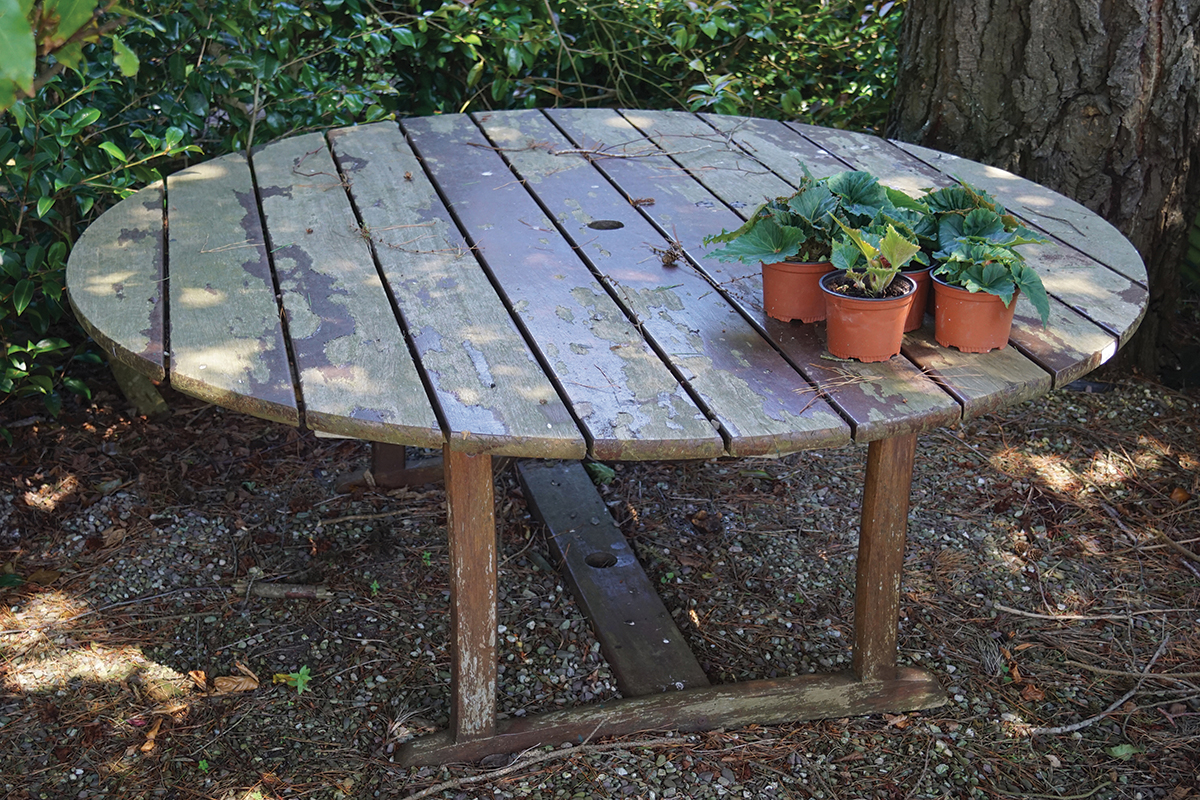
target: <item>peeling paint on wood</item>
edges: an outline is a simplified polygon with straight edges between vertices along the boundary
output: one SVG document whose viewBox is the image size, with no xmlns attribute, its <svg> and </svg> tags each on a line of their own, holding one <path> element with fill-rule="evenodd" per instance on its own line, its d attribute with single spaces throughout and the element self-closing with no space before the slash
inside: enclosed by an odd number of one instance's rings
<svg viewBox="0 0 1200 800">
<path fill-rule="evenodd" d="M 250 169 L 243 154 L 232 154 L 185 169 L 167 178 L 168 195 L 171 350 L 171 386 L 193 396 L 263 418 L 298 425 L 299 417 L 287 354 Z"/>
<path fill-rule="evenodd" d="M 155 182 L 109 209 L 90 225 L 72 249 L 66 270 L 67 296 L 81 324 L 111 358 L 154 380 L 162 380 L 165 375 L 162 287 L 163 279 L 163 185 Z"/>
<path fill-rule="evenodd" d="M 962 416 L 958 403 L 910 363 L 898 357 L 881 364 L 828 362 L 823 339 L 818 334 L 824 326 L 782 323 L 766 316 L 762 309 L 760 270 L 736 262 L 727 264 L 703 257 L 705 250 L 702 241 L 706 235 L 739 226 L 757 205 L 736 199 L 745 196 L 737 171 L 709 171 L 686 144 L 688 132 L 695 131 L 706 158 L 718 147 L 711 128 L 691 115 L 673 112 L 624 112 L 651 130 L 668 133 L 659 143 L 674 148 L 686 167 L 693 160 L 694 171 L 709 187 L 679 177 L 679 166 L 661 156 L 657 158 L 617 159 L 597 162 L 597 167 L 626 192 L 654 195 L 656 204 L 642 209 L 663 230 L 676 238 L 695 264 L 725 291 L 757 326 L 814 383 L 823 384 L 827 399 L 852 424 L 854 439 L 861 442 L 935 427 Z M 617 142 L 631 142 L 630 148 L 646 150 L 637 130 L 615 112 L 554 110 L 547 113 L 582 147 L 584 142 L 600 142 L 605 135 Z M 806 402 L 816 402 L 819 393 L 799 385 L 793 390 Z M 768 192 L 791 191 L 789 185 L 777 179 Z M 765 147 L 756 152 L 765 160 L 771 149 Z M 736 215 L 725 204 L 738 208 Z M 716 135 L 723 148 L 724 136 Z"/>
<path fill-rule="evenodd" d="M 264 242 L 243 177 L 235 188 L 197 177 L 201 166 L 170 179 L 171 256 L 174 363 L 165 355 L 162 325 L 162 187 L 150 187 L 101 216 L 76 246 L 68 266 L 68 294 L 80 317 L 110 356 L 156 379 L 170 371 L 176 388 L 258 415 L 295 423 L 297 411 L 264 259 L 273 258 L 310 428 L 395 443 L 438 445 L 447 439 L 469 452 L 574 457 L 590 442 L 592 455 L 607 458 L 701 457 L 716 454 L 780 453 L 844 442 L 848 427 L 860 443 L 928 429 L 970 415 L 1072 380 L 1111 357 L 1145 313 L 1144 271 L 1128 243 L 1082 207 L 1013 176 L 935 152 L 852 133 L 749 118 L 662 111 L 560 110 L 478 114 L 490 142 L 467 116 L 450 115 L 405 123 L 430 153 L 423 164 L 391 122 L 334 132 L 346 182 L 318 134 L 261 148 L 253 157 L 271 238 Z M 866 167 L 914 195 L 961 174 L 1072 246 L 1031 248 L 1029 256 L 1056 297 L 1049 327 L 1039 326 L 1026 299 L 1019 300 L 1011 350 L 1001 357 L 942 351 L 923 329 L 908 337 L 903 358 L 870 365 L 832 360 L 824 353 L 823 326 L 781 324 L 762 315 L 758 269 L 704 259 L 703 236 L 736 226 L 765 197 L 789 192 L 805 171 L 827 175 L 844 167 Z M 425 176 L 427 166 L 455 206 L 452 217 Z M 235 156 L 210 162 L 205 170 L 245 171 Z M 357 199 L 366 229 L 359 229 L 348 193 Z M 662 265 L 662 251 L 678 243 L 670 268 Z M 1012 360 L 1015 372 L 994 369 L 996 360 Z"/>
<path fill-rule="evenodd" d="M 359 438 L 421 446 L 440 446 L 445 439 L 381 282 L 367 238 L 359 228 L 339 172 L 320 133 L 290 138 L 254 151 L 252 159 L 263 210 L 270 235 L 270 245 L 302 391 L 307 425 L 316 430 Z"/>
<path fill-rule="evenodd" d="M 506 148 L 506 156 L 543 205 L 558 216 L 569 240 L 602 277 L 659 352 L 663 353 L 723 427 L 732 455 L 779 454 L 806 448 L 835 446 L 849 442 L 849 426 L 815 393 L 809 383 L 698 273 L 685 262 L 666 269 L 652 248 L 666 249 L 669 244 L 624 196 L 584 159 L 570 151 L 574 146 L 539 111 L 489 113 L 482 125 L 491 140 Z M 591 226 L 597 218 L 613 224 L 598 228 Z"/>
<path fill-rule="evenodd" d="M 930 329 L 922 329 L 905 337 L 903 346 L 905 355 L 922 364 L 929 375 L 954 394 L 962 404 L 964 419 L 970 419 L 1043 394 L 1052 387 L 1052 376 L 1012 346 L 982 354 L 961 352 L 953 348 L 943 348 L 937 344 Z"/>
<path fill-rule="evenodd" d="M 571 415 L 525 343 L 487 277 L 461 235 L 396 125 L 389 122 L 334 131 L 330 135 L 336 157 L 351 180 L 350 193 L 372 239 L 385 277 L 410 330 L 415 348 L 447 419 L 449 439 L 461 450 L 558 458 L 582 458 L 587 446 Z"/>
<path fill-rule="evenodd" d="M 544 346 L 543 355 L 591 439 L 591 453 L 599 459 L 701 457 L 724 453 L 723 443 L 710 422 L 583 263 L 468 117 L 448 115 L 404 121 L 403 126 L 442 192 L 456 209 L 460 223 L 534 340 Z"/>
</svg>

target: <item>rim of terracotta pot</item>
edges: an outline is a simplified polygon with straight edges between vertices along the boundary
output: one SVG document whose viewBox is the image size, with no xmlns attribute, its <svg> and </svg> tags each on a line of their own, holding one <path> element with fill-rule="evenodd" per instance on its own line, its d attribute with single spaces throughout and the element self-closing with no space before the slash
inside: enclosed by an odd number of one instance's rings
<svg viewBox="0 0 1200 800">
<path fill-rule="evenodd" d="M 827 286 L 826 282 L 845 274 L 845 270 L 838 269 L 827 273 L 821 277 L 819 284 L 822 290 L 827 293 L 847 300 L 869 302 L 882 302 L 900 300 L 916 291 L 916 279 L 904 274 L 902 270 L 893 281 L 903 278 L 908 284 L 908 291 L 903 295 L 896 297 L 873 298 L 867 297 L 857 297 L 843 294 L 835 291 Z"/>
</svg>

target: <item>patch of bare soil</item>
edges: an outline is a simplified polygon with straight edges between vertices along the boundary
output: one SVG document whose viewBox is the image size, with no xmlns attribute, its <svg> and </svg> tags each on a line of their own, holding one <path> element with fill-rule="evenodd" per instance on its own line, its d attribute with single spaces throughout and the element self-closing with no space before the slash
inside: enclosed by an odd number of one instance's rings
<svg viewBox="0 0 1200 800">
<path fill-rule="evenodd" d="M 336 495 L 332 481 L 366 462 L 362 443 L 321 439 L 169 394 L 171 417 L 152 421 L 132 415 L 106 377 L 94 403 L 71 406 L 58 420 L 40 418 L 36 406 L 0 406 L 16 441 L 0 467 L 0 788 L 11 798 L 551 798 L 568 797 L 927 798 L 958 797 L 1186 798 L 1200 796 L 1200 394 L 1126 378 L 1104 393 L 1062 392 L 920 439 L 903 588 L 901 659 L 939 675 L 950 703 L 933 711 L 684 735 L 661 732 L 526 753 L 512 765 L 401 769 L 391 761 L 397 744 L 447 724 L 449 671 L 444 497 L 439 489 Z M 857 520 L 865 447 L 761 460 L 619 465 L 601 493 L 713 682 L 847 668 L 849 662 Z M 509 469 L 497 476 L 497 513 L 501 551 L 501 711 L 513 717 L 617 696 L 616 684 L 579 609 L 548 562 L 548 550 Z"/>
</svg>

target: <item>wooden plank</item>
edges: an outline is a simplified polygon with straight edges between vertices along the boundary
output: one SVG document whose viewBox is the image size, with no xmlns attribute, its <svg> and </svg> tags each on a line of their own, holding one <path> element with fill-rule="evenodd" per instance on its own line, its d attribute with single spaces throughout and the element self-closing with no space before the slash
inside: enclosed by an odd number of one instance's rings
<svg viewBox="0 0 1200 800">
<path fill-rule="evenodd" d="M 916 433 L 872 442 L 869 446 L 860 525 L 860 536 L 856 569 L 853 668 L 857 677 L 864 681 L 892 680 L 895 676 L 897 651 L 901 579 L 903 568 L 907 521 L 916 442 Z"/>
<path fill-rule="evenodd" d="M 408 328 L 416 351 L 446 420 L 449 439 L 459 451 L 577 459 L 586 453 L 586 443 L 573 418 L 525 343 L 502 302 L 456 227 L 397 126 L 389 122 L 332 131 L 329 136 L 338 164 L 350 184 L 350 195 L 365 226 L 369 229 L 380 266 Z"/>
<path fill-rule="evenodd" d="M 946 698 L 935 677 L 921 670 L 901 667 L 892 681 L 860 682 L 848 674 L 818 674 L 744 682 L 613 701 L 504 721 L 497 736 L 457 746 L 450 735 L 438 733 L 413 740 L 396 749 L 396 762 L 402 767 L 455 761 L 476 761 L 487 755 L 518 752 L 544 744 L 581 743 L 602 737 L 658 730 L 697 731 L 822 719 L 929 709 L 945 705 Z"/>
<path fill-rule="evenodd" d="M 948 171 L 941 172 L 887 141 L 863 134 L 792 124 L 792 127 L 859 168 L 871 171 L 882 181 L 910 193 L 921 194 L 924 188 L 953 185 L 956 176 L 994 193 L 1005 207 L 1023 217 L 1028 225 L 1039 228 L 1045 216 L 1026 216 L 1023 211 L 1032 206 L 1031 198 L 1040 203 L 1057 197 L 1067 204 L 1072 202 L 1048 190 L 1045 196 L 1026 189 L 1036 185 L 1005 172 L 959 158 L 940 160 Z M 1148 306 L 1147 288 L 1076 248 L 1078 234 L 1044 245 L 1029 245 L 1021 248 L 1030 266 L 1039 273 L 1050 295 L 1116 335 L 1122 345 L 1136 330 Z M 1044 355 L 1054 348 L 1054 339 L 1078 340 L 1076 333 L 1081 324 L 1052 303 L 1052 325 L 1063 329 L 1049 334 L 1050 341 L 1040 352 Z M 1094 220 L 1091 226 L 1103 240 L 1112 242 L 1111 237 L 1102 235 L 1109 224 L 1084 209 Z M 1113 243 L 1116 262 L 1129 266 L 1120 243 Z M 1061 227 L 1042 230 L 1056 237 L 1065 231 Z M 1086 229 L 1089 222 L 1071 217 Z M 1026 330 L 1031 339 L 1038 335 L 1037 330 Z M 1112 231 L 1130 249 L 1129 243 Z"/>
<path fill-rule="evenodd" d="M 930 328 L 924 328 L 905 336 L 903 354 L 922 365 L 927 373 L 955 396 L 963 406 L 963 419 L 970 419 L 1043 394 L 1052 387 L 1052 376 L 1011 346 L 981 354 L 967 353 L 937 345 Z"/>
<path fill-rule="evenodd" d="M 452 646 L 451 699 L 451 727 L 456 743 L 474 741 L 494 734 L 496 721 L 497 653 L 497 553 L 491 456 L 484 454 L 474 455 L 461 452 L 446 444 L 442 453 L 446 469 Z"/>
<path fill-rule="evenodd" d="M 251 153 L 253 165 L 302 392 L 308 428 L 350 437 L 418 446 L 440 446 L 445 439 L 378 274 L 368 242 L 359 226 L 323 136 L 311 134 L 283 140 Z"/>
<path fill-rule="evenodd" d="M 299 423 L 297 403 L 250 169 L 243 154 L 232 154 L 176 172 L 167 179 L 169 235 L 171 382 L 175 390 L 255 416 L 295 425 Z"/>
<path fill-rule="evenodd" d="M 781 121 L 739 116 L 708 114 L 699 114 L 699 118 L 716 130 L 722 138 L 737 145 L 739 149 L 749 154 L 764 167 L 790 184 L 799 185 L 807 173 L 819 178 L 855 168 L 824 147 L 797 134 Z"/>
<path fill-rule="evenodd" d="M 830 361 L 826 356 L 821 325 L 789 324 L 770 319 L 762 310 L 760 270 L 737 263 L 726 264 L 703 257 L 705 235 L 738 227 L 743 221 L 726 204 L 641 137 L 639 131 L 615 111 L 552 110 L 546 112 L 579 149 L 590 151 L 605 149 L 626 157 L 595 158 L 594 163 L 628 197 L 654 200 L 638 208 L 664 235 L 678 240 L 693 265 L 697 265 L 732 298 L 746 317 L 773 342 L 794 366 L 822 387 L 821 392 L 852 424 L 854 440 L 863 441 L 938 427 L 960 417 L 960 406 L 917 368 L 900 357 L 877 364 Z M 650 121 L 645 112 L 635 112 L 649 126 L 695 124 L 695 118 L 684 114 L 674 122 L 666 112 Z M 716 148 L 717 144 L 702 136 L 695 147 Z M 679 150 L 689 150 L 681 134 L 672 139 Z M 815 393 L 798 386 L 797 390 L 809 401 Z M 743 204 L 740 213 L 749 214 L 754 209 Z M 711 180 L 710 172 L 700 170 L 702 179 Z M 606 142 L 624 143 L 609 147 Z"/>
<path fill-rule="evenodd" d="M 109 208 L 87 228 L 71 250 L 66 269 L 66 282 L 68 299 L 80 323 L 110 358 L 157 381 L 165 378 L 163 311 L 163 185 L 155 182 Z"/>
<path fill-rule="evenodd" d="M 711 457 L 725 451 L 715 428 L 560 234 L 469 118 L 460 114 L 405 120 L 402 125 L 477 253 L 495 278 L 528 335 L 542 350 L 543 365 L 554 375 L 588 434 L 590 454 L 602 460 Z"/>
<path fill-rule="evenodd" d="M 1144 287 L 1147 283 L 1147 274 L 1143 260 L 1131 242 L 1106 220 L 1073 199 L 1002 169 L 909 143 L 894 140 L 893 144 L 943 173 L 959 177 L 992 193 L 1010 210 L 1030 221 L 1038 227 Z"/>
<path fill-rule="evenodd" d="M 1051 373 L 1054 387 L 1061 387 L 1085 375 L 1109 360 L 1117 351 L 1121 341 L 1116 335 L 1069 308 L 1052 299 L 1050 320 L 1046 327 L 1042 325 L 1040 315 L 1024 295 L 1018 298 L 1013 327 L 1009 338 L 1010 342 L 1041 367 Z"/>
<path fill-rule="evenodd" d="M 551 549 L 577 602 L 591 622 L 604 654 L 616 677 L 622 696 L 631 697 L 709 685 L 706 676 L 610 513 L 580 462 L 544 462 L 522 461 L 516 465 L 519 479 L 536 518 L 548 529 Z"/>
<path fill-rule="evenodd" d="M 706 409 L 721 425 L 730 455 L 780 454 L 800 449 L 837 446 L 850 442 L 850 427 L 816 394 L 795 391 L 811 387 L 702 275 L 683 262 L 667 268 L 653 249 L 665 250 L 670 244 L 586 159 L 570 151 L 575 146 L 538 111 L 489 112 L 481 126 L 544 207 L 555 216 L 565 236 L 631 314 L 657 350 L 669 360 Z"/>
</svg>

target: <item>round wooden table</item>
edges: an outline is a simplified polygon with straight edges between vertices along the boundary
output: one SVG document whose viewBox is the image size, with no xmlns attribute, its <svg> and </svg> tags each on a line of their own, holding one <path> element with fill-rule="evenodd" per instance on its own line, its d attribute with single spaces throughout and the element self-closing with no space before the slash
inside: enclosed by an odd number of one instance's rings
<svg viewBox="0 0 1200 800">
<path fill-rule="evenodd" d="M 194 396 L 260 417 L 375 443 L 444 448 L 449 517 L 453 664 L 451 729 L 407 744 L 403 758 L 411 763 L 469 758 L 549 743 L 651 728 L 694 729 L 921 708 L 944 702 L 933 675 L 896 666 L 896 637 L 908 496 L 917 434 L 1031 398 L 1080 377 L 1111 357 L 1136 328 L 1147 305 L 1146 270 L 1134 248 L 1101 218 L 1061 195 L 1000 170 L 916 146 L 830 129 L 758 119 L 650 111 L 546 110 L 416 118 L 299 136 L 193 166 L 133 195 L 100 216 L 70 254 L 66 285 L 78 318 L 115 361 Z M 660 689 L 615 702 L 496 723 L 496 566 L 491 455 L 544 459 L 650 460 L 774 455 L 869 442 L 857 571 L 853 672 L 711 686 L 693 671 L 676 681 L 665 667 Z M 913 195 L 963 179 L 991 192 L 1027 225 L 1055 241 L 1025 249 L 1052 297 L 1049 326 L 1021 299 L 1009 347 L 986 354 L 964 354 L 935 344 L 931 323 L 905 337 L 902 355 L 877 365 L 831 360 L 823 350 L 824 324 L 783 324 L 763 314 L 758 270 L 704 258 L 703 237 L 736 226 L 766 198 L 790 194 L 806 169 L 816 176 L 860 168 Z"/>
</svg>

